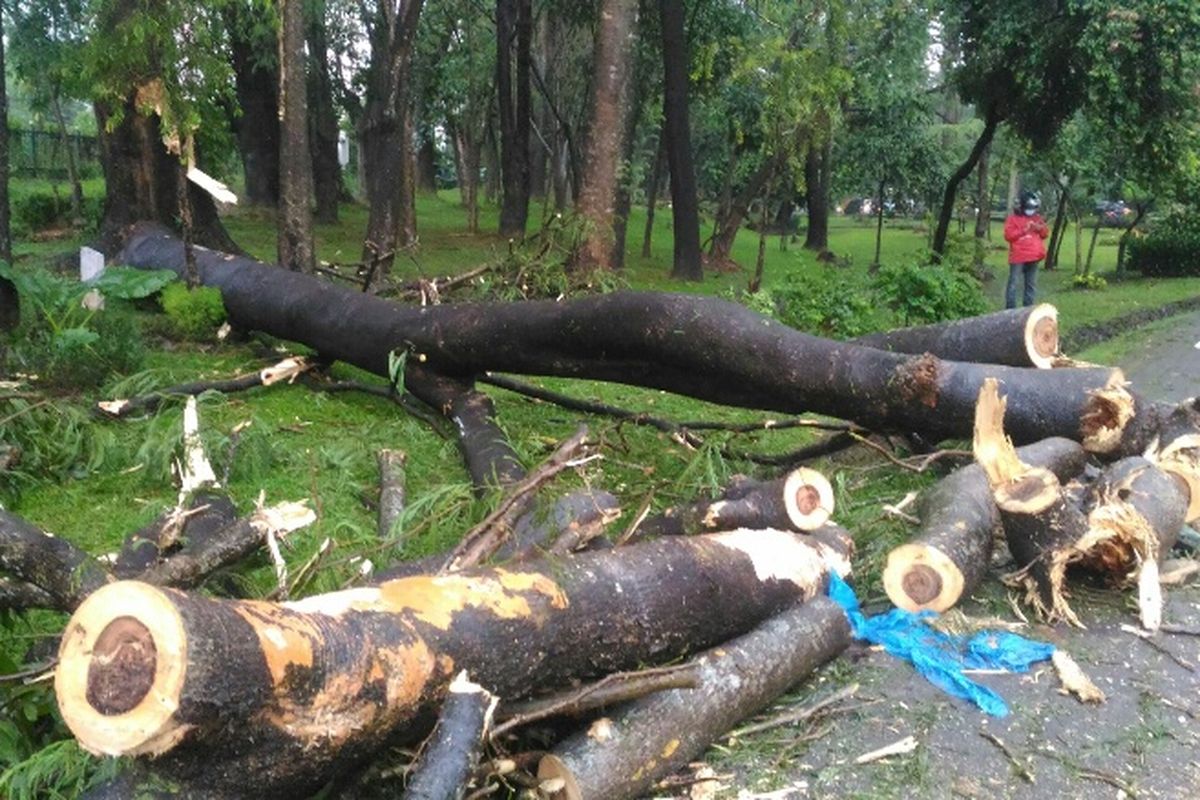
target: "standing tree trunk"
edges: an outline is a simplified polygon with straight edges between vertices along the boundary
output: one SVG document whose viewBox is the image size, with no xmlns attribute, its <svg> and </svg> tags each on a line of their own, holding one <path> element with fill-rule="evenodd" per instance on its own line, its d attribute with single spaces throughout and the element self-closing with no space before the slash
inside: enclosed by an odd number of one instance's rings
<svg viewBox="0 0 1200 800">
<path fill-rule="evenodd" d="M 366 101 L 360 121 L 359 131 L 369 217 L 363 248 L 363 262 L 368 265 L 370 287 L 374 289 L 390 271 L 394 261 L 403 213 L 405 175 L 409 174 L 407 184 L 411 186 L 411 148 L 404 145 L 405 115 L 411 83 L 411 61 L 414 38 L 423 0 L 405 0 L 397 8 L 389 3 L 380 4 L 369 24 L 369 35 L 372 54 L 366 77 Z"/>
<path fill-rule="evenodd" d="M 577 210 L 586 227 L 575 256 L 576 264 L 583 269 L 614 269 L 614 222 L 619 167 L 625 138 L 624 99 L 637 11 L 635 0 L 601 0 L 593 66 L 591 116 L 584 169 Z"/>
<path fill-rule="evenodd" d="M 641 252 L 642 259 L 650 259 L 655 212 L 662 179 L 662 173 L 666 160 L 666 143 L 665 130 L 660 126 L 659 142 L 656 148 L 656 154 L 646 192 L 646 203 L 647 207 L 645 228 Z"/>
<path fill-rule="evenodd" d="M 0 261 L 12 263 L 9 189 L 9 148 L 6 76 L 4 61 L 3 3 L 0 1 Z M 12 330 L 19 322 L 19 299 L 15 284 L 9 279 L 0 277 L 0 331 Z"/>
<path fill-rule="evenodd" d="M 1047 247 L 1047 254 L 1045 264 L 1046 270 L 1053 270 L 1058 266 L 1059 253 L 1065 236 L 1067 221 L 1067 208 L 1069 200 L 1069 194 L 1074 181 L 1074 174 L 1068 176 L 1064 184 L 1056 181 L 1059 191 L 1059 197 L 1053 226 Z"/>
<path fill-rule="evenodd" d="M 784 154 L 780 153 L 766 158 L 757 170 L 752 174 L 743 188 L 731 201 L 726 213 L 718 220 L 716 229 L 709 251 L 710 261 L 719 266 L 731 260 L 732 247 L 753 199 L 761 194 L 772 176 L 785 162 Z"/>
<path fill-rule="evenodd" d="M 229 37 L 229 50 L 236 95 L 241 114 L 233 122 L 243 167 L 245 200 L 252 205 L 275 207 L 279 199 L 279 158 L 280 154 L 279 101 L 279 82 L 275 31 L 264 32 L 255 23 L 260 21 L 245 3 L 231 3 L 222 6 L 222 14 Z"/>
<path fill-rule="evenodd" d="M 947 182 L 932 245 L 934 256 L 940 258 L 944 253 L 948 234 L 959 186 L 969 175 L 991 142 L 1001 119 L 997 111 L 989 106 L 986 112 L 984 128 L 966 160 L 951 176 Z"/>
<path fill-rule="evenodd" d="M 67 164 L 68 176 L 72 188 L 71 201 L 73 224 L 80 225 L 83 221 L 83 195 L 75 151 L 72 145 L 65 121 L 58 93 L 55 89 L 51 104 Z M 3 60 L 0 58 L 0 68 L 3 68 Z"/>
<path fill-rule="evenodd" d="M 426 130 L 421 134 L 420 143 L 416 153 L 416 185 L 417 191 L 427 194 L 437 194 L 437 152 L 432 130 Z"/>
<path fill-rule="evenodd" d="M 281 125 L 280 174 L 280 205 L 278 219 L 278 259 L 281 266 L 305 273 L 313 272 L 315 265 L 311 205 L 312 189 L 311 154 L 309 150 L 306 95 L 304 22 L 302 0 L 280 0 L 279 68 L 279 116 Z"/>
<path fill-rule="evenodd" d="M 500 235 L 522 238 L 526 230 L 530 192 L 529 160 L 531 93 L 531 57 L 532 17 L 531 0 L 497 0 L 496 11 L 497 45 L 497 85 L 501 146 L 501 174 L 503 189 L 499 226 Z M 514 69 L 513 49 L 514 43 L 516 52 Z"/>
<path fill-rule="evenodd" d="M 885 183 L 885 179 L 881 178 L 878 184 L 876 200 L 876 223 L 875 246 L 874 258 L 872 263 L 872 267 L 877 269 L 880 265 L 882 233 L 884 214 L 883 204 L 884 200 Z"/>
<path fill-rule="evenodd" d="M 974 234 L 977 245 L 977 251 L 980 255 L 978 262 L 982 263 L 983 244 L 989 233 L 991 215 L 988 171 L 989 172 L 990 145 L 983 150 L 977 165 L 977 205 Z"/>
<path fill-rule="evenodd" d="M 324 225 L 338 222 L 338 206 L 343 190 L 341 167 L 338 157 L 339 126 L 334 104 L 332 79 L 329 68 L 328 39 L 325 16 L 327 0 L 313 0 L 307 8 L 310 14 L 307 22 L 306 39 L 308 47 L 308 126 L 311 154 L 313 186 L 315 198 L 315 221 Z"/>
<path fill-rule="evenodd" d="M 822 253 L 828 251 L 830 174 L 832 159 L 832 144 L 827 142 L 819 146 L 810 145 L 805 162 L 807 226 L 804 248 Z"/>
<path fill-rule="evenodd" d="M 400 196 L 398 210 L 398 243 L 401 248 L 413 248 L 417 242 L 417 225 L 415 204 L 417 160 L 414 147 L 415 137 L 415 111 L 412 104 L 411 92 L 401 112 L 402 128 L 400 157 L 405 166 L 402 172 L 399 186 Z"/>
<path fill-rule="evenodd" d="M 674 227 L 674 258 L 671 276 L 677 279 L 697 281 L 704 280 L 700 248 L 698 198 L 690 135 L 688 100 L 689 61 L 684 26 L 684 9 L 682 0 L 659 0 L 663 43 L 664 77 L 664 133 L 671 180 Z"/>
</svg>

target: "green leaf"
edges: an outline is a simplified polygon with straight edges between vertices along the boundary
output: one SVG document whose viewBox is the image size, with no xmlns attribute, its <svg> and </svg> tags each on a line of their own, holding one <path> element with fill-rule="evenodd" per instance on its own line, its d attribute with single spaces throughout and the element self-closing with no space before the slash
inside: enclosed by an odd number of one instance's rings
<svg viewBox="0 0 1200 800">
<path fill-rule="evenodd" d="M 144 270 L 117 266 L 106 269 L 96 281 L 91 285 L 107 297 L 127 300 L 147 297 L 160 291 L 168 284 L 177 279 L 177 275 L 172 270 Z"/>
</svg>

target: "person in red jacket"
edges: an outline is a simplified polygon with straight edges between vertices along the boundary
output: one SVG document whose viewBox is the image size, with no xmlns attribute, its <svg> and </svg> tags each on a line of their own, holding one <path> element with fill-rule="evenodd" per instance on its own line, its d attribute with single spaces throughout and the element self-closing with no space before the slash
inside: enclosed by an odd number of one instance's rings
<svg viewBox="0 0 1200 800">
<path fill-rule="evenodd" d="M 1045 222 L 1039 214 L 1040 201 L 1035 193 L 1026 190 L 1021 195 L 1014 211 L 1005 220 L 1004 235 L 1009 244 L 1009 258 L 1010 272 L 1005 293 L 1006 309 L 1016 308 L 1016 293 L 1018 276 L 1023 274 L 1024 282 L 1023 305 L 1029 306 L 1034 303 L 1037 272 L 1040 262 L 1046 255 L 1045 241 L 1049 231 Z"/>
</svg>

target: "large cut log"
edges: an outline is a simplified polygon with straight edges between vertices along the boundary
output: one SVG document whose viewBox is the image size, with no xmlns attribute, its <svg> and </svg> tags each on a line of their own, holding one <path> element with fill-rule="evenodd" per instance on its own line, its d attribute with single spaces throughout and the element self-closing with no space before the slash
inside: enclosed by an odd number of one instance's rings
<svg viewBox="0 0 1200 800">
<path fill-rule="evenodd" d="M 920 529 L 914 539 L 890 551 L 883 574 L 884 588 L 893 604 L 910 611 L 932 610 L 940 613 L 950 609 L 979 585 L 989 567 L 995 536 L 1001 532 L 1000 517 L 986 474 L 977 463 L 957 470 L 924 492 L 919 505 Z M 1049 470 L 1065 483 L 1083 471 L 1087 455 L 1079 444 L 1063 438 L 1052 438 L 1017 449 L 1017 455 L 1023 463 Z"/>
<path fill-rule="evenodd" d="M 513 569 L 478 569 L 453 575 L 416 577 L 284 603 L 220 600 L 136 582 L 116 582 L 89 596 L 68 623 L 61 646 L 55 686 L 62 716 L 85 750 L 112 755 L 158 755 L 151 769 L 183 791 L 203 790 L 222 797 L 280 797 L 312 792 L 336 773 L 360 763 L 390 738 L 409 740 L 428 731 L 429 717 L 454 674 L 464 669 L 497 696 L 513 699 L 582 677 L 667 659 L 738 636 L 784 608 L 821 593 L 829 568 L 847 572 L 850 543 L 775 531 L 743 531 L 688 538 L 674 537 L 602 553 L 591 553 Z"/>
<path fill-rule="evenodd" d="M 196 258 L 202 282 L 220 289 L 232 323 L 308 344 L 326 358 L 343 360 L 385 376 L 391 352 L 406 349 L 424 369 L 465 380 L 488 371 L 591 378 L 659 388 L 723 404 L 793 413 L 809 411 L 850 419 L 870 427 L 922 432 L 928 436 L 967 436 L 978 391 L 985 377 L 1002 379 L 1013 404 L 1008 429 L 1021 444 L 1057 435 L 1112 449 L 1119 445 L 1123 428 L 1136 414 L 1135 403 L 1124 392 L 1121 372 L 1107 369 L 1036 370 L 945 361 L 932 356 L 909 356 L 808 336 L 730 302 L 690 295 L 620 292 L 572 300 L 408 307 L 244 258 L 198 249 Z M 162 227 L 137 225 L 118 259 L 135 267 L 183 269 L 182 244 Z"/>
<path fill-rule="evenodd" d="M 817 598 L 772 617 L 750 633 L 705 652 L 697 661 L 698 687 L 664 691 L 632 703 L 562 743 L 539 763 L 539 779 L 562 779 L 565 787 L 554 795 L 555 800 L 622 800 L 643 796 L 657 781 L 700 755 L 717 738 L 769 704 L 811 672 L 843 651 L 851 641 L 850 626 L 842 609 L 828 598 Z"/>
<path fill-rule="evenodd" d="M 1048 303 L 1035 306 L 1008 310 L 952 321 L 871 334 L 850 340 L 856 344 L 901 353 L 918 354 L 927 353 L 950 360 L 1024 367 L 1051 368 L 1058 353 L 1058 334 L 1057 309 Z"/>
</svg>

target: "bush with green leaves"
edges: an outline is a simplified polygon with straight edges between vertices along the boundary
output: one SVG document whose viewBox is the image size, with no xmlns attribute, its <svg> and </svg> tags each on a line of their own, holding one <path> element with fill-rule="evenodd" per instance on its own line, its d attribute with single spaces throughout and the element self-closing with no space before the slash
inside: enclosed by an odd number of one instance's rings
<svg viewBox="0 0 1200 800">
<path fill-rule="evenodd" d="M 817 335 L 832 338 L 848 338 L 861 335 L 873 329 L 874 305 L 865 291 L 847 291 L 845 287 L 824 282 L 818 283 L 795 276 L 790 277 L 771 291 L 776 318 L 791 327 Z"/>
<path fill-rule="evenodd" d="M 1072 276 L 1071 281 L 1072 286 L 1079 289 L 1092 290 L 1102 290 L 1106 288 L 1108 284 L 1106 279 L 1098 275 L 1089 273 L 1085 274 L 1076 274 Z"/>
<path fill-rule="evenodd" d="M 980 283 L 969 267 L 944 262 L 933 265 L 914 263 L 883 267 L 876 277 L 875 286 L 883 302 L 896 313 L 902 325 L 927 324 L 981 314 L 988 310 Z"/>
<path fill-rule="evenodd" d="M 12 219 L 14 227 L 17 231 L 29 233 L 48 229 L 71 223 L 71 202 L 69 196 L 40 191 L 35 191 L 14 197 L 12 212 Z M 93 228 L 100 217 L 101 205 L 98 198 L 84 198 L 82 212 L 85 226 Z"/>
<path fill-rule="evenodd" d="M 8 367 L 14 371 L 37 374 L 41 383 L 59 388 L 74 389 L 97 386 L 111 375 L 126 373 L 138 369 L 145 355 L 140 328 L 126 301 L 149 297 L 175 277 L 169 271 L 145 271 L 116 267 L 110 268 L 94 281 L 85 284 L 42 270 L 15 270 L 8 264 L 0 263 L 0 277 L 10 278 L 17 287 L 23 310 L 21 327 L 8 354 Z"/>
<path fill-rule="evenodd" d="M 1189 207 L 1174 210 L 1155 222 L 1143 237 L 1135 233 L 1130 236 L 1126 256 L 1128 269 L 1138 271 L 1147 276 L 1166 277 L 1200 276 L 1200 209 Z"/>
<path fill-rule="evenodd" d="M 197 341 L 209 341 L 214 339 L 217 330 L 226 319 L 227 315 L 219 290 L 211 287 L 197 287 L 190 289 L 183 283 L 171 283 L 164 288 L 161 298 L 161 305 L 168 318 L 170 331 L 179 338 Z"/>
</svg>

